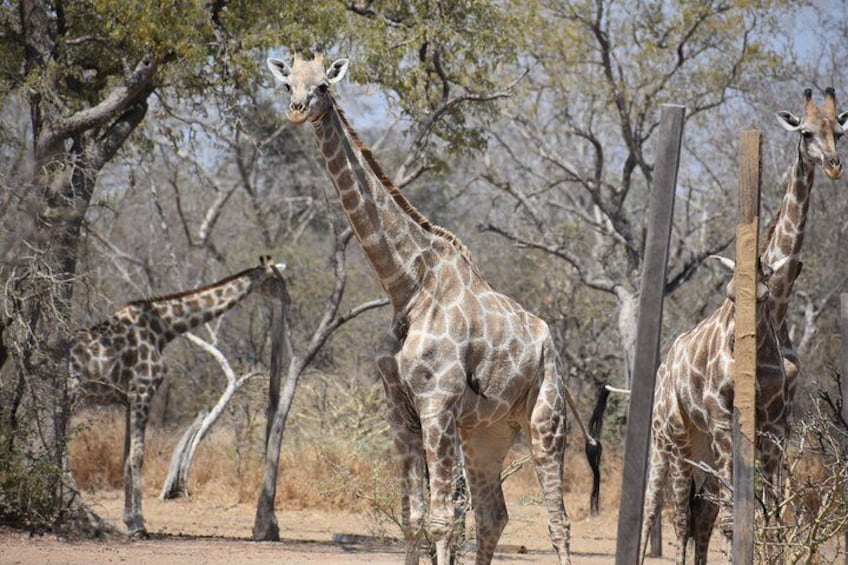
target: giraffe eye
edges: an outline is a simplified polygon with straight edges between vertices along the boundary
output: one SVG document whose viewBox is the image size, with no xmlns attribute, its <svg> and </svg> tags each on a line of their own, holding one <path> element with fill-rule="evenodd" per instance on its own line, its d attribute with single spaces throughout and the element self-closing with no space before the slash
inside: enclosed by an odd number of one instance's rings
<svg viewBox="0 0 848 565">
<path fill-rule="evenodd" d="M 802 132 L 802 136 L 805 140 L 809 140 L 813 138 L 813 133 L 810 131 L 806 131 L 806 130 Z"/>
<path fill-rule="evenodd" d="M 318 85 L 318 89 L 321 94 L 326 93 L 328 89 L 328 84 L 326 83 L 321 83 Z"/>
</svg>

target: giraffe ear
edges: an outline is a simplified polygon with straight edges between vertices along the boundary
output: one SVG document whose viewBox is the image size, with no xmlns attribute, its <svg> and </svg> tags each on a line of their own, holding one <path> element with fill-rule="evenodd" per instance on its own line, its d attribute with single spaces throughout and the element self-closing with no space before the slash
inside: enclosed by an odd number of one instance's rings
<svg viewBox="0 0 848 565">
<path fill-rule="evenodd" d="M 791 258 L 791 256 L 785 256 L 774 263 L 770 265 L 763 265 L 763 270 L 767 269 L 773 273 L 777 271 L 787 264 Z"/>
<path fill-rule="evenodd" d="M 331 66 L 327 69 L 326 74 L 329 83 L 335 83 L 341 80 L 344 76 L 348 68 L 349 60 L 345 58 L 339 59 L 333 62 Z"/>
<path fill-rule="evenodd" d="M 716 260 L 726 269 L 732 273 L 735 269 L 735 261 L 732 259 L 724 257 L 717 255 L 710 255 L 709 258 Z"/>
<path fill-rule="evenodd" d="M 848 122 L 848 111 L 844 112 L 843 112 L 838 115 L 837 120 L 840 125 L 844 131 L 848 131 L 848 126 L 846 126 L 846 122 Z"/>
<path fill-rule="evenodd" d="M 779 124 L 785 129 L 792 132 L 797 131 L 800 126 L 801 122 L 800 118 L 789 112 L 785 111 L 780 111 L 776 113 Z"/>
<path fill-rule="evenodd" d="M 284 61 L 274 58 L 268 58 L 266 62 L 268 67 L 273 75 L 279 80 L 285 84 L 289 84 L 289 77 L 292 71 L 291 67 Z"/>
</svg>

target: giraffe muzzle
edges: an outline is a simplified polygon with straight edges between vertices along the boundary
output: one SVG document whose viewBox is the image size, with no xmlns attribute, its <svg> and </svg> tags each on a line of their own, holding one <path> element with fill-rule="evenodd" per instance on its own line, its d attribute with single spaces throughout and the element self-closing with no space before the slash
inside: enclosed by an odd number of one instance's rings
<svg viewBox="0 0 848 565">
<path fill-rule="evenodd" d="M 824 172 L 829 178 L 833 180 L 837 180 L 841 178 L 844 172 L 843 167 L 840 160 L 837 158 L 835 159 L 830 159 L 824 168 Z"/>
<path fill-rule="evenodd" d="M 296 124 L 303 123 L 307 118 L 306 108 L 305 104 L 301 103 L 296 103 L 292 102 L 287 109 L 286 116 L 288 120 Z"/>
</svg>

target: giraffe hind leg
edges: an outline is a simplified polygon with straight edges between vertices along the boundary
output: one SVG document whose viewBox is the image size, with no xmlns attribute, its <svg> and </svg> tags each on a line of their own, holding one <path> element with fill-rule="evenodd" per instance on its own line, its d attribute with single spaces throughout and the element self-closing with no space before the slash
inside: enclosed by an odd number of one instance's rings
<svg viewBox="0 0 848 565">
<path fill-rule="evenodd" d="M 718 514 L 718 507 L 712 500 L 718 488 L 717 481 L 713 478 L 708 478 L 706 483 L 700 489 L 696 489 L 695 481 L 692 481 L 690 493 L 690 534 L 694 541 L 695 565 L 706 565 L 708 556 L 709 545 L 712 533 Z"/>
<path fill-rule="evenodd" d="M 549 532 L 552 544 L 556 550 L 561 565 L 571 564 L 570 545 L 570 522 L 564 505 L 562 485 L 564 470 L 563 458 L 565 443 L 564 383 L 559 377 L 553 363 L 553 358 L 549 356 L 545 360 L 544 374 L 538 395 L 530 416 L 529 428 L 532 453 L 538 478 L 548 512 Z"/>
<path fill-rule="evenodd" d="M 128 456 L 125 462 L 125 496 L 129 498 L 125 502 L 124 521 L 129 533 L 134 537 L 147 537 L 147 532 L 144 523 L 142 511 L 142 491 L 141 476 L 144 452 L 145 430 L 149 405 L 145 403 L 135 407 L 131 411 L 129 418 L 129 441 Z"/>
</svg>

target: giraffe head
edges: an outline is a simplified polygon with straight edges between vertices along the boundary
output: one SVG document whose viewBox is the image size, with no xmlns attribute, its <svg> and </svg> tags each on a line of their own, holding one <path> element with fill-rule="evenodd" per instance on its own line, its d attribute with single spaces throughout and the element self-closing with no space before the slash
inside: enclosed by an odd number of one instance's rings
<svg viewBox="0 0 848 565">
<path fill-rule="evenodd" d="M 316 50 L 310 60 L 305 59 L 300 51 L 296 52 L 292 66 L 281 60 L 274 58 L 267 58 L 267 65 L 274 76 L 282 82 L 289 95 L 289 104 L 286 114 L 288 119 L 294 123 L 299 124 L 309 119 L 313 121 L 319 119 L 333 105 L 329 90 L 330 85 L 339 82 L 346 72 L 348 65 L 348 59 L 340 59 L 333 62 L 329 67 L 325 69 L 323 54 L 320 50 Z"/>
<path fill-rule="evenodd" d="M 801 157 L 806 164 L 814 166 L 818 164 L 830 179 L 839 179 L 843 173 L 843 167 L 835 145 L 843 135 L 848 117 L 848 112 L 843 112 L 837 115 L 835 92 L 832 87 L 828 87 L 825 92 L 825 100 L 822 106 L 818 107 L 812 99 L 812 89 L 804 90 L 805 106 L 803 117 L 799 117 L 787 111 L 776 112 L 780 123 L 786 130 L 800 132 L 801 136 L 799 148 Z"/>
<path fill-rule="evenodd" d="M 271 256 L 265 255 L 260 257 L 260 264 L 250 273 L 251 279 L 251 289 L 261 295 L 272 298 L 279 298 L 284 295 L 285 287 L 285 283 L 281 273 L 286 267 L 285 263 L 273 264 Z"/>
<path fill-rule="evenodd" d="M 758 261 L 756 293 L 756 300 L 758 305 L 766 302 L 770 295 L 769 287 L 767 283 L 772 274 L 782 267 L 785 263 L 789 261 L 790 257 L 786 257 L 771 265 L 767 265 L 762 261 Z M 735 269 L 735 260 L 716 255 L 711 255 L 710 258 L 717 260 L 726 269 L 732 273 L 732 276 L 726 287 L 726 297 L 735 302 L 736 298 L 736 293 L 735 284 L 736 280 Z"/>
</svg>

